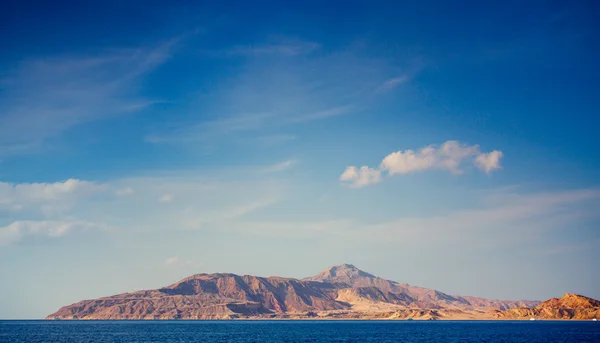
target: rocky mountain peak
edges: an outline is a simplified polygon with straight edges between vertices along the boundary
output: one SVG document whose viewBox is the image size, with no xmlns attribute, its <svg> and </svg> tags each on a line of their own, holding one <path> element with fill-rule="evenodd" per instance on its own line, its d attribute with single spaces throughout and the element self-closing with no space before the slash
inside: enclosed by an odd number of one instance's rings
<svg viewBox="0 0 600 343">
<path fill-rule="evenodd" d="M 593 308 L 600 307 L 600 301 L 591 298 L 576 294 L 570 293 L 566 293 L 562 298 L 553 298 L 545 301 L 538 305 L 537 309 L 562 309 L 585 308 Z"/>
<path fill-rule="evenodd" d="M 330 274 L 339 275 L 345 275 L 371 277 L 375 277 L 374 275 L 370 274 L 359 269 L 353 265 L 351 264 L 340 264 L 342 265 L 338 265 L 330 267 L 325 271 L 329 272 Z"/>
<path fill-rule="evenodd" d="M 314 281 L 334 283 L 343 283 L 349 285 L 353 285 L 356 280 L 363 279 L 374 279 L 377 277 L 359 269 L 355 266 L 351 264 L 342 264 L 330 267 L 316 275 L 305 279 L 309 281 Z"/>
</svg>

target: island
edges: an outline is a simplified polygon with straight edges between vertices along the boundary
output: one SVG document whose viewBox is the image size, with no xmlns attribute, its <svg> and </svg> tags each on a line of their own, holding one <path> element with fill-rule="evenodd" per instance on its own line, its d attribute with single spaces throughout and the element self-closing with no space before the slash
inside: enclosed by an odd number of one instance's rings
<svg viewBox="0 0 600 343">
<path fill-rule="evenodd" d="M 435 290 L 387 280 L 362 271 L 349 263 L 331 267 L 312 277 L 301 279 L 278 277 L 261 277 L 227 273 L 199 274 L 193 275 L 171 285 L 155 290 L 145 290 L 78 302 L 61 308 L 45 318 L 51 320 L 171 320 L 282 319 L 325 319 L 454 320 L 572 319 L 589 320 L 600 318 L 600 302 L 580 295 L 566 293 L 561 299 L 555 298 L 543 302 L 532 300 L 492 300 L 479 297 L 451 295 Z"/>
</svg>

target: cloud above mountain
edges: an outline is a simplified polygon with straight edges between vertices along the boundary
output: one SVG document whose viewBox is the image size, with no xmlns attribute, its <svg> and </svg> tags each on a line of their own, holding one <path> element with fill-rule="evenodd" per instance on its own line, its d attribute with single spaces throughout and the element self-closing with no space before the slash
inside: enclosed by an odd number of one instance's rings
<svg viewBox="0 0 600 343">
<path fill-rule="evenodd" d="M 27 237 L 34 237 L 57 238 L 62 237 L 70 233 L 92 230 L 105 230 L 109 229 L 107 225 L 84 221 L 51 221 L 46 220 L 42 221 L 16 221 L 4 227 L 0 227 L 0 246 L 7 245 L 18 242 Z"/>
<path fill-rule="evenodd" d="M 396 151 L 386 156 L 377 168 L 349 166 L 345 170 L 340 177 L 340 181 L 357 188 L 380 182 L 384 173 L 390 176 L 398 174 L 408 174 L 433 169 L 449 171 L 454 174 L 463 174 L 465 162 L 471 161 L 475 167 L 489 174 L 492 170 L 501 169 L 500 161 L 503 156 L 501 151 L 495 150 L 487 153 L 481 151 L 478 145 L 466 145 L 454 140 L 444 142 L 441 146 L 429 145 L 416 151 L 412 150 Z"/>
</svg>

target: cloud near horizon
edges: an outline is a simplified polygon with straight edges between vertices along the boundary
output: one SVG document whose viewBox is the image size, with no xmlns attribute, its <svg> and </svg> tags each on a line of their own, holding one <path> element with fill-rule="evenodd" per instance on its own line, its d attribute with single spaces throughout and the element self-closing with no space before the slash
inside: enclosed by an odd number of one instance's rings
<svg viewBox="0 0 600 343">
<path fill-rule="evenodd" d="M 171 194 L 167 193 L 163 195 L 157 200 L 161 203 L 169 203 L 173 202 L 174 198 Z"/>
<path fill-rule="evenodd" d="M 502 152 L 497 150 L 487 153 L 481 152 L 478 145 L 464 145 L 457 141 L 452 140 L 444 143 L 440 146 L 430 145 L 422 148 L 417 151 L 409 150 L 393 152 L 384 158 L 378 168 L 371 168 L 367 166 L 358 167 L 354 166 L 347 167 L 340 177 L 340 181 L 348 183 L 352 187 L 356 188 L 380 182 L 382 179 L 382 175 L 385 171 L 390 176 L 397 174 L 405 174 L 432 169 L 446 170 L 454 174 L 462 174 L 461 165 L 467 160 L 472 160 L 473 164 L 479 169 L 489 174 L 492 170 L 501 169 L 500 160 L 503 156 Z"/>
<path fill-rule="evenodd" d="M 535 242 L 542 235 L 550 235 L 555 230 L 567 230 L 575 224 L 598 217 L 598 213 L 594 210 L 600 199 L 600 188 L 559 190 L 550 192 L 537 192 L 529 193 L 516 188 L 512 190 L 498 189 L 477 192 L 476 204 L 439 212 L 433 211 L 425 215 L 404 216 L 400 215 L 390 220 L 366 221 L 348 217 L 342 219 L 282 221 L 250 221 L 242 223 L 238 221 L 223 222 L 219 230 L 227 230 L 231 232 L 243 232 L 257 236 L 272 237 L 280 237 L 292 239 L 317 237 L 321 241 L 343 242 L 347 246 L 355 243 L 364 248 L 366 244 L 373 244 L 381 248 L 382 244 L 386 245 L 439 244 L 444 245 L 450 241 L 468 241 L 473 244 L 495 246 L 501 242 L 506 245 L 516 245 Z M 514 235 L 519 235 L 520 239 L 515 242 Z"/>
<path fill-rule="evenodd" d="M 272 172 L 281 172 L 292 165 L 291 159 L 273 166 L 247 167 L 246 179 L 233 181 L 224 175 L 216 176 L 210 173 L 197 174 L 184 171 L 148 176 L 109 180 L 97 182 L 72 178 L 64 181 L 41 183 L 18 183 L 0 182 L 0 245 L 17 245 L 28 237 L 39 241 L 70 236 L 74 233 L 107 230 L 91 230 L 91 228 L 121 228 L 128 232 L 202 228 L 207 224 L 245 216 L 277 203 L 281 197 L 282 188 L 281 181 L 270 180 Z"/>
<path fill-rule="evenodd" d="M 71 178 L 63 182 L 45 183 L 22 183 L 16 184 L 4 182 L 0 182 L 0 210 L 5 209 L 16 211 L 34 207 L 48 210 L 48 206 L 52 206 L 69 207 L 73 205 L 79 200 L 83 198 L 89 198 L 95 194 L 106 190 L 108 185 Z"/>
<path fill-rule="evenodd" d="M 105 230 L 109 228 L 107 226 L 91 222 L 83 221 L 32 221 L 27 220 L 23 221 L 16 221 L 6 226 L 0 228 L 0 246 L 8 245 L 20 241 L 26 237 L 31 236 L 36 237 L 59 238 L 73 232 L 79 232 L 91 230 Z"/>
</svg>

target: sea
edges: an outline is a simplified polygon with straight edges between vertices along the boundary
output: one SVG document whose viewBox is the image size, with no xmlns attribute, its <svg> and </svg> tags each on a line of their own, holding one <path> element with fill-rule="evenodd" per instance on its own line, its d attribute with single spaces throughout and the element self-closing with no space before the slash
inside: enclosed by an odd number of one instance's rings
<svg viewBox="0 0 600 343">
<path fill-rule="evenodd" d="M 315 343 L 354 342 L 458 342 L 463 343 L 474 342 L 501 343 L 600 342 L 600 322 L 583 321 L 330 321 L 281 321 L 0 321 L 0 342 L 54 343 L 65 342 L 73 343 L 108 342 L 128 343 L 155 342 L 171 343 L 206 342 L 226 342 L 239 343 L 262 342 L 308 342 Z"/>
</svg>

